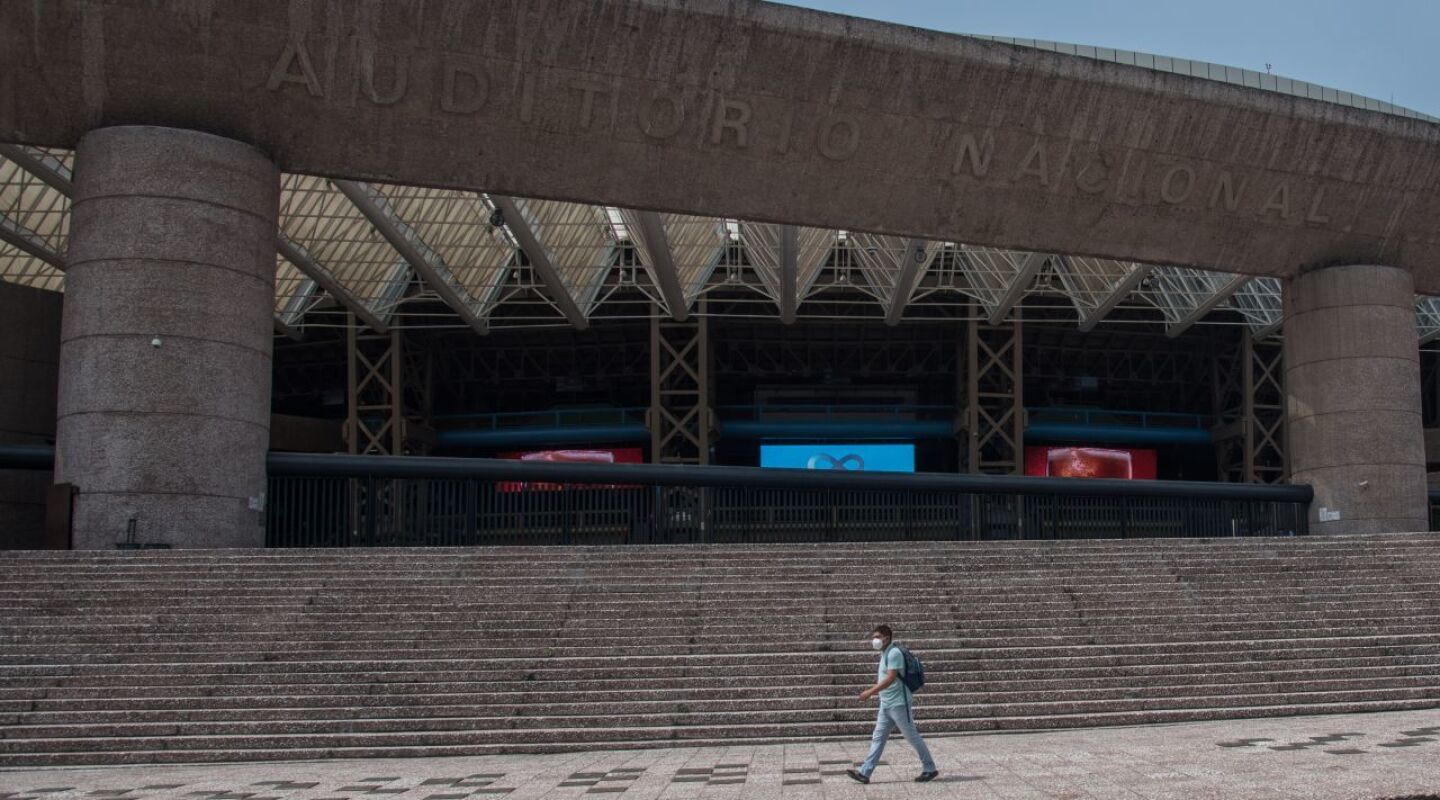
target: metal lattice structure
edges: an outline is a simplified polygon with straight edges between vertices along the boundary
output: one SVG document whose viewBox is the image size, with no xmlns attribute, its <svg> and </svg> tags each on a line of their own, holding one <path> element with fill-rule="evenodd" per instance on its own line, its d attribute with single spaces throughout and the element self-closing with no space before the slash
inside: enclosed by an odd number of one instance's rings
<svg viewBox="0 0 1440 800">
<path fill-rule="evenodd" d="M 994 474 L 1018 474 L 1023 471 L 1024 421 L 1022 323 L 1017 320 L 996 325 L 973 318 L 968 325 L 967 338 L 968 354 L 966 375 L 967 387 L 963 417 L 968 439 L 968 472 Z"/>
<path fill-rule="evenodd" d="M 1216 416 L 1219 422 L 1212 436 L 1215 440 L 1218 473 L 1225 481 L 1251 483 L 1283 483 L 1288 477 L 1286 444 L 1283 342 L 1276 336 L 1262 336 L 1244 330 L 1238 347 L 1224 349 L 1216 354 L 1214 384 Z"/>
<path fill-rule="evenodd" d="M 372 455 L 425 454 L 434 442 L 429 430 L 431 354 L 412 345 L 398 328 L 381 335 L 364 331 L 350 325 L 347 329 L 347 411 L 345 437 L 349 453 Z"/>
<path fill-rule="evenodd" d="M 687 320 L 707 296 L 726 300 L 711 304 L 709 314 L 777 318 L 784 321 L 864 316 L 896 324 L 914 318 L 964 319 L 970 312 L 996 325 L 1020 308 L 1055 297 L 1067 299 L 1080 330 L 1091 331 L 1124 310 L 1127 323 L 1141 315 L 1177 337 L 1195 324 L 1239 321 L 1262 339 L 1280 329 L 1280 281 L 1109 259 L 997 249 L 866 233 L 684 215 L 391 184 L 375 184 L 287 174 L 282 179 L 275 279 L 276 332 L 299 338 L 307 328 L 358 325 L 376 333 L 415 327 L 488 330 L 568 325 L 583 330 L 598 318 Z M 70 209 L 72 152 L 0 144 L 0 279 L 63 292 Z M 1422 344 L 1440 337 L 1440 299 L 1417 297 L 1417 326 Z"/>
<path fill-rule="evenodd" d="M 648 425 L 651 435 L 651 459 L 658 463 L 707 465 L 710 461 L 713 422 L 712 418 L 708 319 L 699 317 L 682 322 L 657 317 L 651 321 L 651 402 Z"/>
</svg>

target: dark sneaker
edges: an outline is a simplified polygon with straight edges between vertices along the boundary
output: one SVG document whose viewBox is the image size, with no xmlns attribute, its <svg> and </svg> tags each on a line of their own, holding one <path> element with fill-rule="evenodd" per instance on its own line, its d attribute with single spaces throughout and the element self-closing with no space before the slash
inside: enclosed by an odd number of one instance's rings
<svg viewBox="0 0 1440 800">
<path fill-rule="evenodd" d="M 936 771 L 922 772 L 914 781 L 918 783 L 928 782 L 934 780 L 939 774 L 938 770 Z"/>
<path fill-rule="evenodd" d="M 869 777 L 859 772 L 855 769 L 849 769 L 846 774 L 853 780 L 862 784 L 868 784 L 870 781 Z"/>
</svg>

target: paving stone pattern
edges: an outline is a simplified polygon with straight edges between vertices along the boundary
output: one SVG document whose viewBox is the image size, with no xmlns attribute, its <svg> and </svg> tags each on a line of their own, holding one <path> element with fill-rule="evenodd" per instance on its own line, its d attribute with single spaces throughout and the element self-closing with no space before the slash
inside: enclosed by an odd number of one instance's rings
<svg viewBox="0 0 1440 800">
<path fill-rule="evenodd" d="M 1272 751 L 1291 751 L 1317 749 L 1332 755 L 1356 755 L 1370 751 L 1358 746 L 1359 741 L 1350 742 L 1352 746 L 1330 747 L 1351 740 L 1359 740 L 1367 737 L 1366 733 L 1350 732 L 1312 736 L 1302 741 L 1278 742 L 1267 738 L 1234 740 L 1216 743 L 1222 748 L 1266 748 Z M 1399 732 L 1399 736 L 1390 740 L 1372 742 L 1375 748 L 1405 748 L 1433 744 L 1440 740 L 1440 725 Z M 1437 768 L 1437 783 L 1440 783 L 1440 768 Z"/>
<path fill-rule="evenodd" d="M 870 786 L 855 785 L 843 772 L 864 757 L 869 739 L 859 735 L 847 741 L 528 755 L 201 765 L 0 770 L 0 800 L 366 800 L 385 796 L 401 800 L 467 800 L 502 795 L 515 800 L 611 795 L 626 800 L 690 800 L 694 798 L 1066 798 L 1073 800 L 1108 797 L 1202 800 L 1367 800 L 1432 796 L 1440 778 L 1429 743 L 1388 749 L 1381 744 L 1433 737 L 1440 710 L 1210 722 L 1021 734 L 981 734 L 932 738 L 930 743 L 943 774 L 934 784 L 914 784 L 920 765 L 898 736 L 893 759 L 881 763 Z M 1360 754 L 1337 760 L 1326 747 L 1354 745 Z"/>
<path fill-rule="evenodd" d="M 927 735 L 1434 708 L 1440 693 L 1440 535 L 1412 534 L 1358 537 L 618 547 L 81 552 L 13 552 L 0 555 L 0 767 L 430 757 L 842 741 L 869 735 L 875 708 L 855 696 L 875 675 L 867 631 L 882 620 L 925 659 L 929 683 L 917 701 L 916 720 Z M 354 776 L 351 793 L 381 799 L 395 788 L 379 772 Z M 1277 738 L 1274 746 L 1337 750 L 1358 744 Z M 1391 749 L 1430 751 L 1429 734 L 1398 738 Z M 587 790 L 621 785 L 608 776 Z"/>
</svg>

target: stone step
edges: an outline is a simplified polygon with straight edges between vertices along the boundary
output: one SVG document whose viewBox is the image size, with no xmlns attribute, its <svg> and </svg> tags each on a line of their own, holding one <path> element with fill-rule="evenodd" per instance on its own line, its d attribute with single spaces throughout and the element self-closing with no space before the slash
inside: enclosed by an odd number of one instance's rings
<svg viewBox="0 0 1440 800">
<path fill-rule="evenodd" d="M 233 672 L 154 676 L 130 674 L 100 675 L 35 675 L 7 678 L 0 699 L 77 698 L 183 695 L 228 696 L 262 694 L 414 694 L 474 691 L 478 685 L 519 697 L 534 692 L 578 688 L 587 690 L 625 688 L 639 678 L 646 687 L 724 691 L 737 680 L 757 673 L 744 667 L 717 668 L 701 671 L 643 669 L 626 674 L 547 670 L 508 672 L 494 670 L 408 671 L 401 666 L 364 672 L 264 672 L 240 668 Z M 933 687 L 962 690 L 1003 685 L 1009 682 L 1115 680 L 1127 685 L 1162 685 L 1170 682 L 1193 683 L 1209 674 L 1273 676 L 1306 670 L 1337 677 L 1365 674 L 1358 670 L 1382 664 L 1398 668 L 1417 666 L 1432 667 L 1440 663 L 1440 648 L 1429 653 L 1286 659 L 1276 658 L 1156 664 L 1143 661 L 1127 665 L 1098 660 L 1079 664 L 1070 662 L 1041 665 L 1021 662 L 972 664 L 965 671 L 933 670 L 930 682 Z M 869 681 L 869 669 L 862 667 L 801 671 L 764 670 L 762 686 L 829 685 L 851 686 Z"/>
<path fill-rule="evenodd" d="M 350 697 L 343 703 L 316 703 L 330 696 L 250 697 L 232 698 L 238 702 L 221 704 L 208 696 L 139 703 L 133 700 L 83 704 L 69 703 L 63 711 L 0 706 L 0 724 L 26 726 L 63 724 L 216 722 L 231 721 L 336 720 L 449 717 L 527 717 L 613 715 L 618 708 L 626 713 L 675 714 L 711 712 L 765 712 L 827 710 L 854 711 L 856 683 L 846 686 L 751 687 L 742 692 L 714 691 L 705 693 L 664 691 L 551 692 L 528 694 L 518 698 L 477 691 L 462 695 L 413 695 L 403 704 L 388 696 Z M 1306 678 L 1288 681 L 1198 683 L 1190 685 L 1136 685 L 1086 690 L 1084 702 L 1174 701 L 1169 707 L 1196 707 L 1198 697 L 1286 696 L 1319 693 L 1355 693 L 1377 697 L 1383 691 L 1409 689 L 1433 692 L 1440 683 L 1434 675 L 1418 669 L 1409 675 L 1376 675 L 1364 680 L 1351 678 L 1321 680 Z M 960 690 L 927 686 L 922 697 L 926 717 L 939 716 L 944 708 L 963 705 L 1003 706 L 1075 701 L 1074 691 L 1055 685 L 1042 689 L 1001 690 L 986 686 L 968 686 Z M 14 738 L 36 735 L 28 728 Z"/>
<path fill-rule="evenodd" d="M 442 732 L 490 731 L 500 734 L 522 731 L 575 730 L 626 728 L 770 725 L 796 729 L 819 723 L 847 722 L 861 725 L 874 718 L 874 709 L 851 698 L 848 703 L 821 703 L 802 708 L 774 708 L 760 701 L 745 707 L 681 711 L 649 709 L 629 703 L 591 704 L 572 716 L 541 707 L 526 708 L 524 714 L 506 713 L 458 717 L 417 717 L 243 721 L 223 718 L 201 721 L 141 722 L 137 721 L 36 724 L 6 721 L 0 752 L 26 751 L 28 739 L 59 739 L 227 736 L 261 736 L 303 734 Z M 1232 692 L 1215 694 L 1093 700 L 1008 700 L 988 698 L 986 702 L 943 704 L 931 698 L 917 714 L 917 720 L 929 726 L 956 719 L 1034 715 L 1049 716 L 1147 711 L 1166 711 L 1318 703 L 1354 703 L 1387 700 L 1428 701 L 1440 708 L 1440 681 L 1412 687 L 1367 687 L 1361 690 Z"/>
<path fill-rule="evenodd" d="M 855 721 L 814 722 L 792 726 L 768 723 L 722 725 L 390 732 L 386 733 L 310 733 L 249 736 L 242 734 L 204 736 L 160 735 L 137 737 L 100 737 L 0 740 L 0 766 L 37 766 L 63 763 L 43 756 L 72 755 L 71 764 L 125 763 L 122 759 L 108 758 L 110 753 L 141 752 L 151 749 L 169 753 L 210 751 L 229 755 L 224 760 L 254 760 L 249 756 L 237 756 L 237 751 L 277 751 L 289 753 L 286 758 L 303 758 L 300 752 L 321 750 L 342 758 L 361 754 L 356 748 L 376 747 L 403 748 L 415 757 L 438 754 L 425 748 L 467 748 L 470 755 L 492 752 L 537 752 L 537 747 L 551 745 L 570 750 L 633 747 L 646 741 L 665 741 L 668 745 L 735 744 L 737 740 L 854 737 L 868 731 L 873 712 Z M 1156 710 L 1006 717 L 918 718 L 928 733 L 937 734 L 1004 729 L 1017 730 L 1189 721 L 1285 716 L 1304 713 L 1331 714 L 1436 708 L 1434 698 L 1300 704 L 1265 704 L 1206 709 Z"/>
<path fill-rule="evenodd" d="M 980 615 L 1073 606 L 1083 611 L 1152 610 L 1156 601 L 1198 607 L 1220 600 L 1274 609 L 1330 603 L 1432 602 L 1440 597 L 1440 584 L 1412 584 L 1392 580 L 1375 586 L 1293 587 L 1270 582 L 1251 591 L 1209 586 L 1180 586 L 1166 590 L 1124 591 L 1113 589 L 1092 590 L 1070 585 L 1016 597 L 997 596 L 995 591 L 975 594 L 945 589 L 913 592 L 901 585 L 865 594 L 834 592 L 818 586 L 807 587 L 814 595 L 804 604 L 790 596 L 723 594 L 676 595 L 668 601 L 662 591 L 638 599 L 633 596 L 566 595 L 547 599 L 482 601 L 484 595 L 450 596 L 440 603 L 387 605 L 383 593 L 350 596 L 334 595 L 234 598 L 222 594 L 205 597 L 136 597 L 112 603 L 77 603 L 62 610 L 47 609 L 34 599 L 5 606 L 16 611 L 28 611 L 37 618 L 63 619 L 103 615 L 116 621 L 154 619 L 158 601 L 186 604 L 163 616 L 177 621 L 205 616 L 242 618 L 254 614 L 326 617 L 340 622 L 381 616 L 419 618 L 429 616 L 480 617 L 523 613 L 531 618 L 576 611 L 661 617 L 667 608 L 688 615 L 745 609 L 773 618 L 812 613 L 818 608 L 861 609 L 890 601 L 896 596 L 923 598 L 927 604 L 949 604 Z M 1020 588 L 1010 587 L 1005 592 L 1021 592 Z"/>
<path fill-rule="evenodd" d="M 291 662 L 330 659 L 376 660 L 400 656 L 413 659 L 488 661 L 500 649 L 510 658 L 557 660 L 571 659 L 624 658 L 632 651 L 626 647 L 569 645 L 542 641 L 519 643 L 497 640 L 469 647 L 452 643 L 351 643 L 322 648 L 275 643 L 244 646 L 193 647 L 188 649 L 132 645 L 96 653 L 86 646 L 56 646 L 26 651 L 16 648 L 0 649 L 0 667 L 11 665 L 69 663 L 125 665 L 150 663 Z M 1402 625 L 1297 627 L 1234 631 L 1209 629 L 1189 631 L 1156 626 L 1120 632 L 1098 628 L 1067 635 L 1005 636 L 967 636 L 942 639 L 907 639 L 906 644 L 921 654 L 966 649 L 979 657 L 996 648 L 1108 648 L 1154 644 L 1157 639 L 1191 635 L 1196 638 L 1170 643 L 1180 645 L 1196 641 L 1200 647 L 1215 643 L 1200 637 L 1224 634 L 1248 642 L 1335 640 L 1379 636 L 1432 638 L 1437 628 L 1432 624 Z M 869 663 L 868 654 L 858 650 L 853 641 L 840 642 L 791 640 L 786 642 L 717 644 L 709 643 L 646 644 L 655 655 L 692 658 L 751 657 L 792 654 L 802 646 L 812 653 L 836 657 L 843 662 Z"/>
<path fill-rule="evenodd" d="M 666 621 L 702 622 L 742 613 L 767 625 L 823 622 L 864 624 L 870 605 L 821 599 L 806 607 L 764 607 L 749 603 L 690 605 L 677 604 L 668 608 L 659 603 L 647 608 L 563 606 L 542 610 L 528 610 L 519 606 L 487 609 L 421 612 L 392 612 L 376 606 L 366 610 L 262 613 L 236 613 L 195 611 L 111 614 L 83 617 L 31 614 L 4 629 L 8 632 L 29 632 L 61 627 L 72 634 L 115 627 L 163 624 L 169 628 L 233 626 L 254 628 L 282 623 L 301 629 L 373 624 L 388 627 L 404 623 L 486 625 L 496 622 L 553 622 L 571 619 L 608 621 L 630 619 L 659 623 Z M 1089 597 L 1067 602 L 992 604 L 988 617 L 985 608 L 951 598 L 937 598 L 919 609 L 912 604 L 895 610 L 890 617 L 906 623 L 923 623 L 939 614 L 982 620 L 1006 618 L 1001 607 L 1017 618 L 1035 618 L 1051 608 L 1068 616 L 1097 617 L 1124 615 L 1162 617 L 1157 608 L 1175 608 L 1178 613 L 1195 614 L 1220 602 L 1242 605 L 1260 619 L 1267 613 L 1314 612 L 1339 609 L 1380 611 L 1384 609 L 1427 610 L 1440 603 L 1440 592 L 1423 594 L 1397 590 L 1388 597 L 1358 598 L 1348 601 L 1341 595 L 1294 598 L 1227 596 L 1204 597 L 1186 594 L 1147 598 L 1142 602 L 1105 602 L 1105 598 Z"/>
<path fill-rule="evenodd" d="M 594 641 L 588 637 L 514 640 L 501 638 L 485 640 L 484 646 L 467 646 L 461 639 L 332 639 L 320 642 L 277 638 L 273 641 L 193 642 L 171 640 L 97 644 L 83 643 L 9 645 L 0 648 L 0 666 L 65 662 L 81 664 L 118 664 L 241 661 L 370 660 L 389 658 L 483 660 L 503 650 L 509 658 L 574 658 L 623 656 L 630 651 L 623 647 L 573 643 Z M 1067 647 L 1137 645 L 1163 640 L 1210 641 L 1219 636 L 1248 641 L 1315 638 L 1334 639 L 1373 636 L 1423 636 L 1438 629 L 1434 623 L 1409 622 L 1390 625 L 1378 624 L 1267 626 L 1263 627 L 1205 626 L 1168 628 L 1161 626 L 1126 627 L 1096 626 L 1069 631 L 1004 636 L 1001 632 L 975 632 L 906 638 L 905 645 L 923 656 L 931 651 L 974 650 L 979 656 L 996 647 Z M 794 652 L 797 648 L 863 660 L 853 636 L 795 637 L 773 642 L 751 642 L 683 636 L 647 640 L 647 647 L 654 653 L 688 656 L 762 655 Z"/>
<path fill-rule="evenodd" d="M 733 680 L 725 676 L 701 676 L 646 680 L 638 687 L 626 676 L 601 679 L 529 681 L 525 687 L 471 673 L 420 673 L 390 672 L 362 681 L 342 673 L 316 673 L 310 683 L 267 684 L 243 675 L 194 676 L 191 684 L 177 679 L 160 685 L 91 679 L 80 687 L 57 684 L 53 678 L 10 678 L 0 690 L 0 708 L 10 712 L 75 707 L 115 710 L 153 706 L 172 707 L 181 701 L 219 708 L 281 705 L 303 698 L 304 705 L 361 703 L 387 699 L 395 702 L 422 703 L 449 698 L 486 697 L 496 702 L 575 701 L 582 697 L 668 699 L 704 698 L 732 692 Z M 933 675 L 925 688 L 927 698 L 948 692 L 1088 691 L 1105 689 L 1142 690 L 1215 684 L 1308 683 L 1435 675 L 1440 666 L 1440 654 L 1424 657 L 1370 657 L 1295 663 L 1285 670 L 1254 662 L 1198 665 L 1193 671 L 1157 670 L 1149 666 L 1046 673 L 1027 672 L 1017 677 L 1008 672 Z M 797 694 L 821 691 L 847 696 L 869 675 L 833 674 L 770 679 L 756 691 Z M 39 694 L 28 686 L 45 688 Z"/>
<path fill-rule="evenodd" d="M 873 679 L 875 655 L 862 642 L 878 614 L 925 658 L 930 679 L 916 712 L 929 734 L 1436 707 L 1440 683 L 1440 536 L 1419 535 L 1274 539 L 405 549 L 304 551 L 152 551 L 0 555 L 0 765 L 147 763 L 395 754 L 465 754 L 864 736 L 874 711 L 853 696 Z"/>
<path fill-rule="evenodd" d="M 1024 585 L 1043 586 L 1058 581 L 1073 581 L 1087 585 L 1123 584 L 1140 585 L 1158 580 L 1166 582 L 1216 580 L 1244 583 L 1266 578 L 1289 579 L 1333 569 L 1353 570 L 1360 579 L 1398 575 L 1433 581 L 1436 573 L 1433 565 L 1368 560 L 1293 562 L 1260 566 L 1215 564 L 1203 570 L 1168 564 L 1147 567 L 1046 569 L 1026 564 L 1004 569 L 985 565 L 934 567 L 900 563 L 871 563 L 853 570 L 775 570 L 767 573 L 713 572 L 697 569 L 662 573 L 580 567 L 557 574 L 496 570 L 456 574 L 446 571 L 395 572 L 386 570 L 326 573 L 298 570 L 261 575 L 240 573 L 196 572 L 156 574 L 146 570 L 107 570 L 99 572 L 32 576 L 0 574 L 0 591 L 22 596 L 28 588 L 52 589 L 81 582 L 88 592 L 122 594 L 138 585 L 164 586 L 171 589 L 221 588 L 239 591 L 278 588 L 293 580 L 302 591 L 323 588 L 380 589 L 419 584 L 435 590 L 482 588 L 543 591 L 577 590 L 598 582 L 627 587 L 625 591 L 644 592 L 651 588 L 673 590 L 687 587 L 757 589 L 787 581 L 844 584 L 884 575 L 921 586 L 943 581 L 984 587 L 1014 580 Z"/>
<path fill-rule="evenodd" d="M 930 606 L 926 619 L 907 627 L 908 638 L 931 637 L 960 630 L 973 631 L 995 630 L 1031 633 L 1045 629 L 1066 630 L 1081 626 L 1110 626 L 1151 625 L 1159 618 L 1177 625 L 1225 625 L 1259 627 L 1322 622 L 1365 624 L 1436 619 L 1437 611 L 1424 603 L 1392 603 L 1381 607 L 1288 609 L 1285 618 L 1257 617 L 1242 610 L 1209 609 L 1181 610 L 1168 614 L 1158 611 L 1096 614 L 1061 614 L 1056 611 L 1039 610 L 1011 616 L 979 615 L 942 606 Z M 251 613 L 249 626 L 237 623 L 223 634 L 208 638 L 202 633 L 168 622 L 162 631 L 141 625 L 61 624 L 72 620 L 53 618 L 25 627 L 9 627 L 0 633 L 0 644 L 62 642 L 98 644 L 138 641 L 136 634 L 145 633 L 144 640 L 243 641 L 251 639 L 272 640 L 278 632 L 293 641 L 361 640 L 365 637 L 415 639 L 449 638 L 474 629 L 437 622 L 421 626 L 368 628 L 352 625 L 342 628 L 325 625 L 323 619 L 305 619 L 304 615 L 281 615 L 279 620 L 255 620 Z M 486 630 L 496 637 L 596 636 L 602 627 L 617 631 L 634 629 L 622 619 L 571 617 L 559 628 L 551 623 L 490 621 Z M 700 618 L 664 625 L 647 626 L 647 638 L 707 636 L 717 641 L 756 639 L 754 626 L 741 621 Z M 852 631 L 837 631 L 829 613 L 823 612 L 764 627 L 763 636 L 780 640 L 821 635 L 854 639 Z M 315 623 L 309 629 L 293 627 L 300 621 Z"/>
<path fill-rule="evenodd" d="M 486 647 L 445 658 L 400 658 L 389 652 L 370 658 L 289 658 L 278 652 L 262 660 L 212 658 L 106 664 L 54 659 L 65 664 L 72 676 L 140 672 L 163 674 L 171 672 L 222 671 L 296 673 L 319 665 L 327 669 L 388 670 L 404 664 L 411 669 L 464 668 L 523 672 L 540 670 L 605 671 L 619 669 L 642 674 L 659 670 L 712 669 L 802 669 L 807 659 L 854 670 L 863 669 L 873 660 L 859 651 L 829 652 L 793 649 L 788 652 L 724 654 L 708 653 L 642 652 L 611 656 L 537 656 L 496 652 Z M 1050 659 L 1073 663 L 1100 660 L 1112 664 L 1169 664 L 1207 662 L 1221 656 L 1278 659 L 1331 655 L 1340 650 L 1384 648 L 1386 652 L 1428 653 L 1440 648 L 1440 630 L 1413 634 L 1324 637 L 1288 637 L 1147 642 L 974 646 L 929 649 L 923 654 L 931 672 L 962 669 L 967 665 L 994 666 L 1019 659 L 1034 665 Z M 0 674 L 23 674 L 22 665 L 0 665 Z"/>
<path fill-rule="evenodd" d="M 342 650 L 405 651 L 461 646 L 476 639 L 473 628 L 433 631 L 422 630 L 331 632 L 278 632 L 268 637 L 259 631 L 239 633 L 225 640 L 214 633 L 152 633 L 117 636 L 10 636 L 0 640 L 0 653 L 17 656 L 41 653 L 74 655 L 92 653 L 206 653 L 276 651 L 322 655 Z M 1003 625 L 955 625 L 946 629 L 924 630 L 911 626 L 903 643 L 918 652 L 936 648 L 950 649 L 998 641 L 1014 644 L 1022 640 L 1153 641 L 1158 638 L 1208 639 L 1220 634 L 1237 638 L 1273 638 L 1278 634 L 1317 636 L 1352 635 L 1367 633 L 1419 633 L 1439 628 L 1437 617 L 1409 616 L 1392 620 L 1307 618 L 1291 624 L 1280 622 L 1180 622 L 1168 627 L 1142 621 L 1123 623 L 1094 620 L 1063 626 L 1017 625 L 1007 631 Z M 701 629 L 677 629 L 645 637 L 650 648 L 660 650 L 705 650 L 709 652 L 762 652 L 791 650 L 799 644 L 826 651 L 841 652 L 860 649 L 854 629 L 836 626 L 788 630 L 777 639 L 748 641 L 739 633 L 708 633 Z M 617 649 L 612 645 L 598 645 L 624 635 L 626 627 L 605 629 L 567 629 L 547 632 L 537 627 L 497 633 L 492 627 L 484 640 L 488 646 L 522 652 L 549 649 L 571 655 Z"/>
<path fill-rule="evenodd" d="M 237 747 L 235 742 L 227 742 L 229 749 L 216 749 L 117 750 L 100 753 L 80 751 L 0 754 L 0 767 L 84 766 L 102 764 L 187 764 L 350 758 L 361 759 L 469 756 L 515 753 L 547 753 L 602 749 L 671 748 L 676 746 L 713 747 L 783 743 L 797 738 L 789 734 L 767 735 L 728 731 L 728 738 L 679 737 L 670 728 L 650 731 L 621 730 L 615 739 L 580 742 L 519 742 L 496 744 L 403 745 L 385 744 L 385 737 L 369 737 L 370 744 L 316 746 L 295 740 L 267 749 Z M 933 731 L 940 735 L 1001 730 L 1030 730 L 1080 728 L 1098 725 L 1139 725 L 1211 720 L 1280 717 L 1310 714 L 1359 713 L 1430 708 L 1423 703 L 1385 701 L 1376 703 L 1323 706 L 1265 706 L 1214 711 L 1146 712 L 1098 716 L 987 718 L 948 721 L 949 729 Z M 867 727 L 845 725 L 840 733 L 813 732 L 802 737 L 807 743 L 850 741 L 869 732 Z"/>
</svg>

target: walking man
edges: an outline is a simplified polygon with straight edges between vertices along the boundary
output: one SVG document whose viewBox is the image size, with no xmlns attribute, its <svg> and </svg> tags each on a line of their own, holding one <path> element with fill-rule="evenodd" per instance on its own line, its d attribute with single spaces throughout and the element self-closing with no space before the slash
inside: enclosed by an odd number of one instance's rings
<svg viewBox="0 0 1440 800">
<path fill-rule="evenodd" d="M 893 646 L 893 632 L 889 626 L 879 625 L 872 631 L 871 648 L 881 651 L 876 684 L 860 693 L 859 698 L 862 702 L 879 695 L 879 710 L 869 755 L 859 769 L 850 769 L 847 773 L 852 779 L 863 784 L 867 784 L 882 755 L 892 730 L 898 728 L 918 754 L 922 765 L 922 773 L 916 778 L 915 782 L 928 782 L 937 777 L 939 773 L 928 748 L 915 727 L 911 711 L 912 701 L 910 690 L 900 678 L 905 669 L 905 658 L 899 647 Z"/>
</svg>

